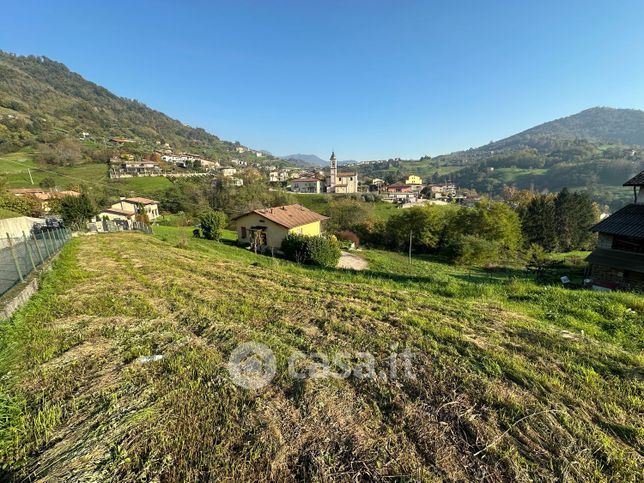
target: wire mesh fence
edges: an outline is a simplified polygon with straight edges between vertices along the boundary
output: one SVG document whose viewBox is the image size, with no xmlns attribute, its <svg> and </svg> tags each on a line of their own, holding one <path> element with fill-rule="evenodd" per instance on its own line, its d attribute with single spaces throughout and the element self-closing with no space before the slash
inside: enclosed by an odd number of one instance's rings
<svg viewBox="0 0 644 483">
<path fill-rule="evenodd" d="M 22 233 L 22 236 L 12 236 L 7 233 L 0 241 L 0 295 L 2 295 L 18 283 L 23 281 L 35 270 L 60 251 L 60 250 L 71 237 L 71 231 L 65 228 L 47 228 L 28 234 Z"/>
</svg>

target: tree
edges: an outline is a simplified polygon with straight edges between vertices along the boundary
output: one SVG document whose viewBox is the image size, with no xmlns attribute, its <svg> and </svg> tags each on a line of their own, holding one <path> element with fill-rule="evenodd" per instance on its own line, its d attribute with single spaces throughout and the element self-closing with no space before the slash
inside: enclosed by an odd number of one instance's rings
<svg viewBox="0 0 644 483">
<path fill-rule="evenodd" d="M 225 213 L 220 211 L 208 210 L 199 217 L 199 221 L 201 226 L 201 230 L 203 237 L 209 240 L 219 240 L 221 237 L 221 233 L 228 223 L 228 219 Z"/>
<path fill-rule="evenodd" d="M 51 177 L 45 177 L 40 181 L 39 186 L 44 189 L 52 189 L 56 187 L 56 181 Z"/>
<path fill-rule="evenodd" d="M 401 250 L 406 249 L 409 245 L 410 233 L 412 241 L 412 248 L 417 251 L 429 252 L 438 250 L 444 240 L 445 230 L 455 212 L 452 207 L 426 206 L 428 207 L 415 207 L 401 210 L 391 216 L 386 222 L 385 231 L 388 245 L 393 248 Z"/>
<path fill-rule="evenodd" d="M 461 208 L 450 224 L 449 229 L 450 237 L 454 238 L 459 236 L 472 235 L 485 240 L 497 242 L 505 253 L 500 255 L 513 255 L 522 246 L 522 236 L 520 218 L 507 204 L 489 201 L 484 199 L 473 208 Z"/>
<path fill-rule="evenodd" d="M 84 225 L 95 215 L 96 211 L 89 197 L 84 193 L 82 193 L 78 196 L 66 196 L 61 199 L 60 206 L 61 215 L 66 226 L 78 231 L 86 226 Z"/>
<path fill-rule="evenodd" d="M 372 210 L 370 205 L 356 200 L 345 199 L 330 202 L 328 211 L 330 220 L 327 223 L 327 229 L 334 231 L 351 230 L 357 225 L 366 221 L 370 216 Z"/>
</svg>

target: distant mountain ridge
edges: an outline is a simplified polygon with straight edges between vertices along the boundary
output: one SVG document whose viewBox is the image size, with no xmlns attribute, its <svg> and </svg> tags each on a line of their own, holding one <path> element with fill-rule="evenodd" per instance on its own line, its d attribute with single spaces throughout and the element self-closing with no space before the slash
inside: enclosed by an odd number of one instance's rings
<svg viewBox="0 0 644 483">
<path fill-rule="evenodd" d="M 520 149 L 526 147 L 538 147 L 544 144 L 544 141 L 564 141 L 583 140 L 593 143 L 632 145 L 644 146 L 644 111 L 635 109 L 622 109 L 606 107 L 593 107 L 572 115 L 541 124 L 501 140 L 477 148 L 477 150 L 491 150 Z"/>
<path fill-rule="evenodd" d="M 328 164 L 328 161 L 326 161 L 316 155 L 312 154 L 301 154 L 292 154 L 284 156 L 279 156 L 281 159 L 296 162 L 300 161 L 298 164 L 302 166 L 324 166 Z"/>
</svg>

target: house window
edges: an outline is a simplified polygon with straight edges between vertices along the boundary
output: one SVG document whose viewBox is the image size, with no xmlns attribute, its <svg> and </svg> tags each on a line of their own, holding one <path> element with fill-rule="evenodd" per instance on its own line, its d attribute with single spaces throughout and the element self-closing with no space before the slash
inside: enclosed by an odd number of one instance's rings
<svg viewBox="0 0 644 483">
<path fill-rule="evenodd" d="M 247 231 L 246 227 L 242 227 L 241 230 L 241 237 L 242 239 L 246 239 L 247 237 Z"/>
</svg>

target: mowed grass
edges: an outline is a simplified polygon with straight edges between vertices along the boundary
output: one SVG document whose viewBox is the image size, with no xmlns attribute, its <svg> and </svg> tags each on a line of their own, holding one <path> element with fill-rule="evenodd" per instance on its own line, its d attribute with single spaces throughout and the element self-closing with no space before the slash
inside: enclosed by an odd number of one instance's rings
<svg viewBox="0 0 644 483">
<path fill-rule="evenodd" d="M 368 272 L 321 270 L 251 253 L 228 244 L 190 238 L 190 228 L 157 227 L 155 237 L 126 233 L 76 239 L 65 248 L 53 271 L 46 276 L 41 291 L 0 330 L 0 462 L 9 477 L 117 481 L 292 480 L 597 480 L 636 481 L 641 473 L 643 433 L 642 356 L 644 299 L 640 295 L 567 290 L 553 286 L 540 286 L 518 273 L 510 276 L 458 268 L 428 258 L 409 261 L 401 255 L 377 251 L 362 252 L 371 264 Z M 306 354 L 372 353 L 378 369 L 376 378 L 295 379 L 287 371 L 287 358 L 296 351 Z M 278 373 L 268 386 L 253 392 L 232 384 L 225 366 L 234 347 L 248 340 L 263 343 L 275 352 Z M 386 370 L 390 353 L 411 350 L 413 377 L 393 376 Z M 138 356 L 164 354 L 163 360 L 140 365 Z"/>
</svg>

